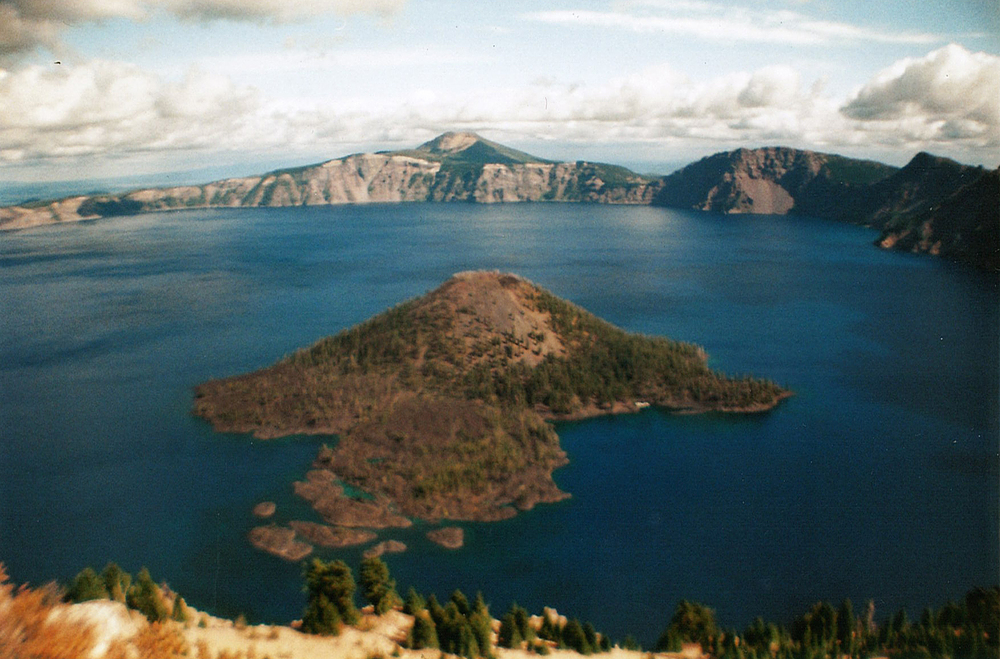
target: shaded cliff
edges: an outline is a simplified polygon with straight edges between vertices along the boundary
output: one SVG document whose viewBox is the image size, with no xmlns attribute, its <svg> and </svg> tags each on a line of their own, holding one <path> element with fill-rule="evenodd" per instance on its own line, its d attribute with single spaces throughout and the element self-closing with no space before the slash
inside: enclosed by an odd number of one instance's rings
<svg viewBox="0 0 1000 659">
<path fill-rule="evenodd" d="M 977 181 L 988 171 L 983 168 L 964 165 L 949 159 L 921 152 L 906 165 L 891 176 L 858 191 L 859 205 L 857 211 L 861 222 L 879 229 L 902 216 L 925 211 L 933 207 L 948 203 L 949 198 L 965 187 Z"/>
<path fill-rule="evenodd" d="M 984 269 L 1000 271 L 1000 168 L 986 173 L 935 203 L 916 206 L 908 211 L 897 214 L 886 221 L 876 244 L 884 248 L 943 256 L 970 263 Z"/>
<path fill-rule="evenodd" d="M 0 208 L 0 229 L 17 229 L 48 224 L 177 209 L 223 207 L 265 207 L 419 201 L 466 201 L 482 203 L 528 201 L 577 201 L 603 203 L 650 204 L 653 180 L 617 166 L 585 162 L 555 163 L 491 142 L 471 133 L 447 133 L 414 149 L 370 154 L 356 154 L 310 166 L 279 170 L 258 176 L 227 179 L 201 185 L 141 189 L 119 194 L 85 196 Z"/>
<path fill-rule="evenodd" d="M 884 230 L 876 244 L 882 247 L 934 254 L 988 268 L 997 269 L 1000 197 L 988 171 L 924 153 L 917 154 L 906 166 L 897 169 L 880 163 L 781 147 L 748 150 L 744 149 L 709 156 L 664 178 L 652 201 L 655 205 L 729 213 L 796 214 L 861 224 Z"/>
<path fill-rule="evenodd" d="M 664 178 L 653 200 L 654 205 L 730 213 L 784 214 L 792 212 L 803 214 L 827 216 L 831 213 L 837 214 L 850 200 L 851 193 L 892 175 L 896 168 L 880 163 L 782 147 L 740 149 L 703 158 Z"/>
</svg>

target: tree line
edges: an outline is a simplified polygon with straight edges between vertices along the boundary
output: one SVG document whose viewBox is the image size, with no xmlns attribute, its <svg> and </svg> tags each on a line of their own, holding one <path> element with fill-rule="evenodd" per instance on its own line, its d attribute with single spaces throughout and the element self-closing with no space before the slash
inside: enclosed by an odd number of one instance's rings
<svg viewBox="0 0 1000 659">
<path fill-rule="evenodd" d="M 874 602 L 869 600 L 861 613 L 856 612 L 851 601 L 846 598 L 837 608 L 828 602 L 818 602 L 787 626 L 757 618 L 741 634 L 734 629 L 722 630 L 716 623 L 714 610 L 702 604 L 681 600 L 655 647 L 656 651 L 680 651 L 685 644 L 698 644 L 704 653 L 716 659 L 827 659 L 886 657 L 894 659 L 996 659 L 1000 654 L 1000 587 L 972 589 L 959 603 L 949 602 L 939 609 L 926 608 L 917 622 L 911 622 L 904 608 L 880 623 L 876 623 Z"/>
<path fill-rule="evenodd" d="M 655 652 L 679 652 L 687 645 L 699 645 L 702 653 L 716 659 L 867 659 L 879 656 L 894 659 L 995 659 L 1000 656 L 1000 586 L 971 589 L 960 602 L 949 602 L 938 609 L 926 608 L 918 619 L 911 621 L 904 609 L 877 623 L 873 600 L 858 612 L 848 598 L 837 607 L 821 601 L 787 625 L 756 618 L 743 632 L 719 627 L 712 607 L 682 599 L 653 648 Z M 377 616 L 399 608 L 414 619 L 404 646 L 413 649 L 434 649 L 468 659 L 494 659 L 493 620 L 482 592 L 471 601 L 458 589 L 442 604 L 433 593 L 426 598 L 411 587 L 404 601 L 386 564 L 379 556 L 362 560 L 357 583 L 350 567 L 343 560 L 325 561 L 315 558 L 305 565 L 303 573 L 306 602 L 301 627 L 304 633 L 338 636 L 344 626 L 357 624 L 361 618 L 355 600 L 359 585 L 362 597 Z M 152 622 L 189 619 L 189 612 L 183 598 L 156 584 L 145 567 L 135 577 L 110 562 L 100 574 L 88 567 L 80 572 L 65 589 L 64 600 L 74 602 L 103 599 L 118 601 L 144 614 Z M 501 616 L 495 646 L 525 650 L 544 656 L 553 648 L 569 649 L 585 655 L 609 651 L 615 646 L 608 635 L 597 632 L 592 623 L 557 617 L 548 609 L 536 618 L 515 603 Z M 629 650 L 642 650 L 630 635 L 616 646 Z"/>
</svg>

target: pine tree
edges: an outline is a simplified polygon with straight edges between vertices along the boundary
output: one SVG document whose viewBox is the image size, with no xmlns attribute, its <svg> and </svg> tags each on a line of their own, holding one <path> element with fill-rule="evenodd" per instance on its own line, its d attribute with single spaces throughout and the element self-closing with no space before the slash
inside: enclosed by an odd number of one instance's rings
<svg viewBox="0 0 1000 659">
<path fill-rule="evenodd" d="M 583 627 L 577 619 L 570 619 L 562 630 L 562 640 L 565 646 L 576 651 L 581 654 L 591 654 L 592 650 L 585 635 Z"/>
<path fill-rule="evenodd" d="M 310 596 L 305 610 L 303 614 L 302 631 L 310 634 L 327 635 L 339 635 L 342 621 L 337 608 L 323 592 L 319 592 Z"/>
<path fill-rule="evenodd" d="M 184 599 L 178 595 L 175 598 L 171 618 L 172 619 L 179 622 L 188 622 L 190 615 L 188 608 Z"/>
<path fill-rule="evenodd" d="M 472 614 L 478 614 L 489 615 L 489 607 L 481 591 L 477 591 L 476 597 L 472 605 Z"/>
<path fill-rule="evenodd" d="M 445 610 L 439 603 L 435 594 L 432 593 L 427 599 L 426 603 L 426 607 L 435 625 L 440 627 L 445 618 Z"/>
<path fill-rule="evenodd" d="M 373 607 L 376 615 L 382 615 L 401 603 L 395 588 L 396 582 L 390 578 L 388 566 L 378 557 L 364 559 L 361 565 L 359 577 L 363 596 Z"/>
<path fill-rule="evenodd" d="M 472 613 L 468 617 L 468 625 L 472 632 L 478 649 L 477 656 L 489 658 L 493 657 L 492 646 L 492 619 L 489 615 L 487 609 L 484 604 L 481 610 L 474 606 Z"/>
<path fill-rule="evenodd" d="M 538 636 L 543 639 L 555 642 L 560 644 L 562 636 L 561 630 L 558 626 L 557 622 L 552 619 L 547 613 L 543 613 L 543 620 L 540 628 L 538 632 Z"/>
<path fill-rule="evenodd" d="M 456 589 L 452 594 L 450 600 L 452 602 L 456 605 L 459 613 L 463 616 L 468 616 L 471 612 L 471 608 L 467 598 L 460 590 Z"/>
<path fill-rule="evenodd" d="M 849 655 L 854 655 L 856 646 L 855 635 L 857 624 L 850 599 L 845 599 L 838 610 L 836 616 L 837 638 L 840 645 L 840 652 Z"/>
<path fill-rule="evenodd" d="M 435 624 L 426 610 L 420 610 L 414 617 L 414 624 L 410 632 L 408 639 L 408 644 L 411 649 L 439 648 L 439 641 Z"/>
<path fill-rule="evenodd" d="M 403 612 L 409 615 L 415 615 L 419 612 L 427 609 L 426 600 L 412 587 L 410 587 L 403 608 Z"/>
<path fill-rule="evenodd" d="M 104 599 L 108 599 L 108 592 L 104 582 L 91 567 L 86 567 L 75 577 L 73 582 L 67 592 L 64 599 L 70 602 L 80 602 L 92 600 Z"/>
<path fill-rule="evenodd" d="M 702 604 L 682 600 L 677 606 L 668 627 L 657 642 L 655 650 L 660 651 L 664 650 L 673 651 L 679 650 L 681 644 L 686 642 L 699 643 L 706 652 L 710 649 L 714 639 L 719 633 L 715 620 L 715 614 L 714 610 Z"/>
<path fill-rule="evenodd" d="M 500 647 L 516 649 L 519 648 L 524 640 L 519 631 L 518 626 L 513 613 L 507 611 L 501 620 L 497 643 Z"/>
<path fill-rule="evenodd" d="M 530 617 L 527 610 L 514 604 L 512 610 L 519 633 L 524 640 L 530 643 L 535 639 L 535 632 L 530 623 Z"/>
<path fill-rule="evenodd" d="M 101 575 L 110 599 L 124 603 L 126 600 L 126 594 L 130 587 L 132 578 L 130 574 L 121 569 L 117 564 L 111 562 L 106 565 Z"/>
<path fill-rule="evenodd" d="M 160 622 L 168 618 L 167 610 L 162 598 L 160 589 L 153 581 L 147 568 L 143 567 L 139 573 L 135 583 L 130 586 L 126 595 L 126 602 L 127 606 L 144 614 L 150 622 Z"/>
<path fill-rule="evenodd" d="M 590 622 L 586 622 L 583 626 L 583 631 L 587 646 L 591 652 L 598 650 L 598 642 L 596 630 Z"/>
<path fill-rule="evenodd" d="M 340 623 L 355 624 L 359 618 L 354 602 L 354 594 L 356 587 L 350 568 L 341 560 L 325 562 L 315 557 L 305 571 L 305 587 L 308 597 L 307 607 L 303 617 L 303 630 L 308 633 L 325 634 L 338 634 Z"/>
</svg>

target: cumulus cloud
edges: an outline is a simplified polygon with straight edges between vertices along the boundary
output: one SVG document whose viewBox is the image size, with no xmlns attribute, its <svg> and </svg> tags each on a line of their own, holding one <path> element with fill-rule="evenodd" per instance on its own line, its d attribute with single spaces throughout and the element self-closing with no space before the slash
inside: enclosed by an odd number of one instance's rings
<svg viewBox="0 0 1000 659">
<path fill-rule="evenodd" d="M 927 141 L 971 140 L 983 146 L 1000 146 L 1000 57 L 985 53 L 973 53 L 953 43 L 918 59 L 905 59 L 884 70 L 855 94 L 843 107 L 843 115 L 856 120 L 868 130 L 895 134 L 898 138 Z"/>
<path fill-rule="evenodd" d="M 365 13 L 389 14 L 398 10 L 407 0 L 57 0 L 0 0 L 0 56 L 10 56 L 31 50 L 39 46 L 53 49 L 58 47 L 60 32 L 68 26 L 117 18 L 145 20 L 160 10 L 188 20 L 208 20 L 221 19 L 259 21 L 265 20 L 286 21 L 308 18 L 330 13 L 343 14 Z"/>
<path fill-rule="evenodd" d="M 66 156 L 120 155 L 132 152 L 231 146 L 245 140 L 266 140 L 268 134 L 261 122 L 261 102 L 254 90 L 236 87 L 227 79 L 192 70 L 180 82 L 165 81 L 132 65 L 100 61 L 80 66 L 53 69 L 33 66 L 0 76 L 0 104 L 5 108 L 0 120 L 0 161 L 14 162 Z"/>
<path fill-rule="evenodd" d="M 438 131 L 465 129 L 518 136 L 523 140 L 622 149 L 627 144 L 661 152 L 708 152 L 738 145 L 778 144 L 833 151 L 899 150 L 907 157 L 921 148 L 981 162 L 994 161 L 1000 133 L 1000 58 L 950 46 L 918 59 L 906 59 L 883 71 L 847 99 L 828 96 L 819 81 L 806 81 L 793 66 L 772 66 L 699 81 L 668 65 L 654 66 L 631 75 L 589 85 L 544 78 L 519 87 L 470 87 L 458 95 L 419 89 L 401 96 L 270 99 L 221 75 L 192 70 L 174 81 L 129 65 L 103 61 L 60 67 L 28 67 L 0 75 L 0 164 L 11 166 L 78 157 L 81 162 L 132 158 L 141 153 L 211 153 L 243 150 L 252 155 L 278 150 L 291 161 L 301 154 L 344 154 L 345 145 L 410 145 Z"/>
<path fill-rule="evenodd" d="M 641 33 L 671 34 L 715 41 L 736 42 L 757 42 L 770 44 L 819 45 L 847 41 L 868 41 L 884 43 L 929 43 L 940 40 L 937 36 L 927 33 L 901 32 L 871 29 L 842 22 L 817 20 L 797 12 L 765 10 L 703 2 L 686 2 L 676 3 L 643 2 L 635 3 L 610 11 L 578 10 L 556 10 L 531 12 L 521 15 L 524 20 L 573 27 L 592 27 L 623 30 Z"/>
<path fill-rule="evenodd" d="M 418 90 L 405 97 L 376 100 L 345 98 L 316 103 L 262 98 L 253 88 L 237 86 L 227 77 L 191 70 L 179 81 L 170 81 L 129 64 L 98 61 L 60 68 L 32 66 L 0 76 L 0 103 L 6 110 L 0 117 L 0 160 L 9 163 L 72 156 L 116 156 L 129 153 L 189 149 L 224 150 L 250 146 L 257 151 L 280 145 L 292 151 L 296 147 L 370 142 L 381 136 L 404 140 L 427 127 L 507 130 L 544 138 L 598 142 L 681 138 L 704 139 L 773 139 L 796 136 L 838 116 L 835 110 L 826 109 L 813 91 L 803 89 L 798 74 L 788 67 L 772 67 L 698 83 L 666 65 L 592 87 L 543 80 L 520 88 L 470 90 L 464 95 L 443 97 L 430 90 Z"/>
</svg>

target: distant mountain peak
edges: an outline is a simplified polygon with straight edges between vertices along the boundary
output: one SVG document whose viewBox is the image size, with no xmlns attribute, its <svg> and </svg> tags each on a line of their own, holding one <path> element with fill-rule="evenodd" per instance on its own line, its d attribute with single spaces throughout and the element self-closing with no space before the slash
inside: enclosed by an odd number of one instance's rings
<svg viewBox="0 0 1000 659">
<path fill-rule="evenodd" d="M 487 142 L 482 137 L 473 132 L 446 132 L 433 139 L 419 146 L 417 150 L 426 150 L 439 153 L 457 153 L 465 150 L 472 146 L 478 142 Z"/>
<path fill-rule="evenodd" d="M 481 165 L 489 163 L 504 164 L 544 163 L 549 161 L 486 139 L 476 133 L 467 131 L 459 132 L 445 132 L 411 151 L 402 151 L 397 153 L 415 155 L 442 162 L 461 163 L 468 165 Z"/>
</svg>

